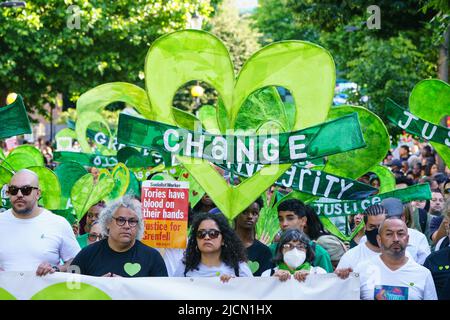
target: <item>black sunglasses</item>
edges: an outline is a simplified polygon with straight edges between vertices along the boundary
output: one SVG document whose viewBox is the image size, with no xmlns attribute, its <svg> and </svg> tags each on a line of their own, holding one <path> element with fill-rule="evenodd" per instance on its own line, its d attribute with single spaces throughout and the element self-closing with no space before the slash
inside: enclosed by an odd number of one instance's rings
<svg viewBox="0 0 450 320">
<path fill-rule="evenodd" d="M 210 239 L 214 239 L 218 238 L 218 237 L 221 233 L 221 231 L 214 229 L 208 229 L 206 230 L 201 230 L 197 231 L 197 235 L 196 233 L 197 238 L 202 239 L 204 239 L 208 234 L 208 236 Z"/>
<path fill-rule="evenodd" d="M 9 194 L 14 196 L 18 194 L 19 190 L 21 191 L 22 195 L 26 196 L 30 195 L 33 189 L 39 190 L 38 189 L 40 188 L 29 186 L 18 187 L 14 186 L 9 186 L 7 191 L 8 193 Z"/>
</svg>

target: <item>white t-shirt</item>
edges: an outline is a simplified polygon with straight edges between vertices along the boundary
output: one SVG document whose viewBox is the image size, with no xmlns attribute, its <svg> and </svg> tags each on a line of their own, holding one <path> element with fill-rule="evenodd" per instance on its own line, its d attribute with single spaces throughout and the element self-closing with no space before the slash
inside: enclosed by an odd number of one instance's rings
<svg viewBox="0 0 450 320">
<path fill-rule="evenodd" d="M 199 270 L 192 270 L 186 273 L 186 277 L 216 277 L 225 274 L 235 276 L 234 269 L 228 266 L 222 262 L 220 266 L 214 267 L 209 267 L 201 263 L 197 266 Z M 254 277 L 250 269 L 246 263 L 242 262 L 239 265 L 239 277 Z M 180 263 L 178 267 L 173 276 L 176 277 L 184 277 L 185 264 Z"/>
<path fill-rule="evenodd" d="M 361 242 L 355 247 L 347 251 L 341 258 L 337 267 L 337 269 L 351 268 L 354 270 L 360 262 L 372 257 L 380 255 L 380 253 L 373 251 L 367 247 L 366 243 Z"/>
<path fill-rule="evenodd" d="M 419 231 L 414 229 L 408 228 L 409 242 L 406 250 L 416 262 L 422 265 L 427 257 L 431 252 L 427 239 L 425 235 Z M 358 244 L 364 244 L 367 240 L 366 236 L 363 236 Z"/>
<path fill-rule="evenodd" d="M 67 261 L 75 257 L 80 250 L 81 250 L 70 225 L 63 217 L 56 215 L 45 209 L 41 208 L 41 212 L 37 217 L 30 219 L 19 219 L 14 216 L 11 209 L 4 212 L 0 213 L 0 267 L 5 271 L 36 271 L 38 266 L 43 262 L 47 262 L 53 265 L 59 265 L 60 260 Z"/>
<path fill-rule="evenodd" d="M 358 264 L 354 271 L 360 274 L 360 294 L 362 300 L 437 300 L 437 295 L 431 272 L 426 268 L 418 264 L 410 257 L 406 264 L 397 270 L 393 271 L 386 266 L 379 255 L 378 255 Z"/>
<path fill-rule="evenodd" d="M 159 251 L 163 258 L 167 269 L 168 275 L 170 277 L 174 276 L 175 272 L 176 272 L 178 267 L 182 261 L 184 254 L 185 250 L 183 249 L 169 248 L 155 248 Z"/>
<path fill-rule="evenodd" d="M 309 271 L 310 274 L 326 274 L 327 272 L 326 270 L 320 267 L 311 267 L 311 268 Z M 261 274 L 261 277 L 270 277 L 271 275 L 271 271 L 272 269 L 269 269 L 265 271 Z M 276 271 L 280 268 L 276 267 L 272 270 Z"/>
<path fill-rule="evenodd" d="M 444 236 L 446 237 L 442 237 L 437 243 L 435 247 L 434 251 L 439 251 L 441 248 L 442 250 L 441 246 L 443 242 L 446 238 L 450 237 L 450 236 Z M 449 245 L 450 247 L 450 242 Z"/>
</svg>

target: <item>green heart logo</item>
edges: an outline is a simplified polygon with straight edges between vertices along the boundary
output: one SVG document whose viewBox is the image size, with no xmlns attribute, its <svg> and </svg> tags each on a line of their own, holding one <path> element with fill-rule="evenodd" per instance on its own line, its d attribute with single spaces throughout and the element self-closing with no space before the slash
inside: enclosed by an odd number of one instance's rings
<svg viewBox="0 0 450 320">
<path fill-rule="evenodd" d="M 90 207 L 106 197 L 107 197 L 114 187 L 114 181 L 110 174 L 100 173 L 98 182 L 94 185 L 94 179 L 92 174 L 87 174 L 81 177 L 73 186 L 71 192 L 71 202 L 79 222 L 85 214 L 86 214 Z"/>
<path fill-rule="evenodd" d="M 127 274 L 131 276 L 133 276 L 137 274 L 141 269 L 141 265 L 138 263 L 127 263 L 124 265 L 124 269 Z"/>
<path fill-rule="evenodd" d="M 447 270 L 449 270 L 450 266 L 448 265 L 446 265 L 445 268 Z"/>
<path fill-rule="evenodd" d="M 235 80 L 233 66 L 227 49 L 219 39 L 207 32 L 195 30 L 186 30 L 169 34 L 158 39 L 153 43 L 146 57 L 145 72 L 146 88 L 152 110 L 156 121 L 176 125 L 175 117 L 172 111 L 172 100 L 177 90 L 186 83 L 192 80 L 203 81 L 213 86 L 219 93 L 225 109 L 229 126 L 227 133 L 231 135 L 236 126 L 236 118 L 241 106 L 249 95 L 258 89 L 269 86 L 281 86 L 286 88 L 292 93 L 296 106 L 296 110 L 293 130 L 297 130 L 324 122 L 328 113 L 334 93 L 335 79 L 335 69 L 334 62 L 328 51 L 312 43 L 300 41 L 289 41 L 271 44 L 255 53 L 245 64 Z M 291 165 L 267 166 L 253 176 L 237 186 L 229 186 L 220 174 L 206 161 L 177 157 L 180 161 L 225 215 L 231 220 L 245 209 L 256 198 L 275 182 L 282 173 L 288 169 Z"/>
<path fill-rule="evenodd" d="M 252 272 L 253 273 L 254 273 L 259 270 L 260 266 L 259 262 L 255 261 L 250 261 L 250 259 L 247 263 L 249 267 Z"/>
<path fill-rule="evenodd" d="M 439 266 L 438 268 L 441 272 L 444 268 L 443 266 Z"/>
<path fill-rule="evenodd" d="M 434 124 L 439 125 L 442 118 L 450 114 L 450 85 L 444 81 L 433 79 L 428 80 L 424 80 L 418 83 L 413 89 L 410 95 L 409 102 L 409 108 L 412 113 L 422 119 Z M 432 142 L 430 143 L 447 164 L 450 163 L 450 149 L 448 146 L 438 143 Z"/>
</svg>

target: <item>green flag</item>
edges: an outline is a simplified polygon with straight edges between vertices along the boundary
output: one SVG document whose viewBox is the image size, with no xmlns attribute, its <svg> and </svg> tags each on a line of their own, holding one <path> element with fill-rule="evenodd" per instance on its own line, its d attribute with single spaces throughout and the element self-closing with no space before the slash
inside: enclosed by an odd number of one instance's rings
<svg viewBox="0 0 450 320">
<path fill-rule="evenodd" d="M 417 137 L 420 137 L 427 140 L 442 144 L 450 148 L 450 129 L 425 121 L 397 104 L 392 100 L 388 98 L 385 105 L 386 115 L 389 121 L 411 134 Z"/>
<path fill-rule="evenodd" d="M 370 206 L 381 202 L 383 199 L 392 197 L 400 199 L 404 203 L 415 200 L 427 200 L 431 199 L 431 191 L 428 183 L 423 184 L 419 184 L 402 189 L 400 189 L 376 195 L 363 200 L 346 201 L 338 202 L 332 202 L 314 201 L 312 204 L 319 216 L 334 217 L 358 214 L 356 213 L 361 213 Z"/>
<path fill-rule="evenodd" d="M 32 132 L 26 110 L 23 101 L 22 97 L 18 95 L 15 101 L 11 104 L 0 108 L 0 139 L 4 139 L 10 137 L 23 134 L 28 134 Z"/>
<path fill-rule="evenodd" d="M 54 153 L 54 161 L 59 162 L 66 162 L 73 161 L 85 166 L 103 168 L 107 168 L 114 167 L 118 162 L 116 156 L 105 156 L 97 154 L 89 154 L 77 152 L 59 151 Z"/>
<path fill-rule="evenodd" d="M 364 147 L 365 143 L 361 132 L 357 112 L 315 126 L 293 132 L 250 136 L 228 135 L 224 136 L 201 132 L 196 132 L 162 123 L 128 115 L 122 113 L 119 118 L 118 141 L 131 146 L 163 150 L 177 155 L 204 159 L 217 164 L 257 163 L 262 164 L 294 163 L 322 157 Z"/>
</svg>

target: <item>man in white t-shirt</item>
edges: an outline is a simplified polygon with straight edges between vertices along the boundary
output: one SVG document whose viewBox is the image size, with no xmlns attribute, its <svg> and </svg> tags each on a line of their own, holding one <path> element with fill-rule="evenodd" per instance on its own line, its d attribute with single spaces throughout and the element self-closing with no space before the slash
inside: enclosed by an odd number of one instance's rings
<svg viewBox="0 0 450 320">
<path fill-rule="evenodd" d="M 422 265 L 427 257 L 431 252 L 426 236 L 422 233 L 412 228 L 408 228 L 409 241 L 406 249 L 408 254 L 418 263 Z M 386 198 L 380 204 L 386 209 L 386 217 L 397 217 L 401 219 L 406 223 L 406 218 L 403 205 L 399 199 L 393 198 Z M 360 239 L 360 244 L 364 243 L 368 238 L 364 237 Z"/>
<path fill-rule="evenodd" d="M 70 225 L 65 219 L 43 208 L 38 207 L 38 201 L 41 195 L 38 177 L 34 172 L 24 169 L 16 173 L 12 178 L 8 186 L 7 192 L 10 198 L 12 208 L 0 214 L 0 271 L 35 271 L 39 277 L 57 271 L 65 271 L 80 249 Z M 61 260 L 64 264 L 60 265 Z"/>
<path fill-rule="evenodd" d="M 361 243 L 348 251 L 342 256 L 336 269 L 348 269 L 346 268 L 354 269 L 359 262 L 380 254 L 380 249 L 376 239 L 378 232 L 378 228 L 385 218 L 386 214 L 386 209 L 379 204 L 375 204 L 367 208 L 364 212 L 365 233 L 367 237 L 368 241 Z"/>
<path fill-rule="evenodd" d="M 409 238 L 408 233 L 408 229 L 405 223 L 397 217 L 388 217 L 382 223 L 379 228 L 379 232 L 377 239 L 382 253 L 358 264 L 354 271 L 360 274 L 360 291 L 361 299 L 366 300 L 436 300 L 437 296 L 435 287 L 432 276 L 430 271 L 416 262 L 405 254 Z"/>
</svg>

